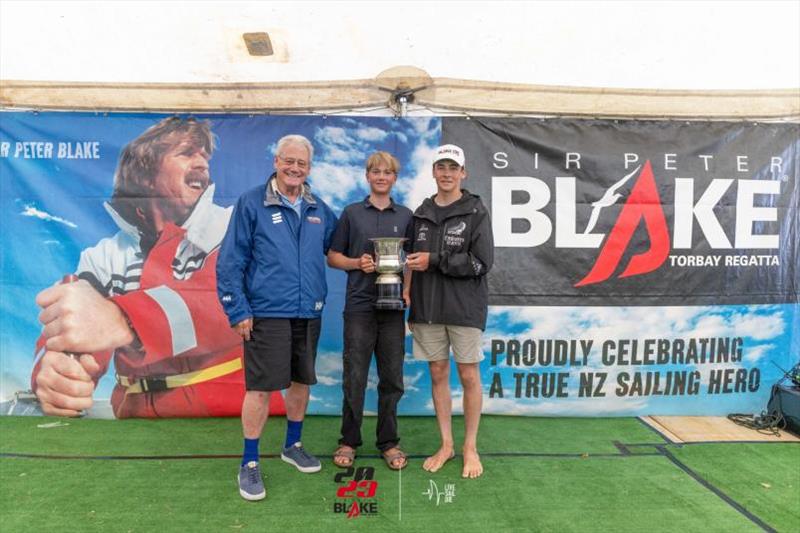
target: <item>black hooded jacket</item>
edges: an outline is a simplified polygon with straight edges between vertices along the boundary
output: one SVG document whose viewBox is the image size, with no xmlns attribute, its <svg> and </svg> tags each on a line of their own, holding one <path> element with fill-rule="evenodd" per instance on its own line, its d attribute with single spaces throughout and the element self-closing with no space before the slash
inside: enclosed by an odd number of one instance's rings
<svg viewBox="0 0 800 533">
<path fill-rule="evenodd" d="M 475 327 L 485 329 L 488 304 L 488 288 L 486 275 L 493 265 L 493 237 L 489 213 L 479 196 L 462 189 L 462 198 L 446 207 L 438 207 L 431 198 L 427 198 L 414 213 L 413 233 L 410 237 L 413 252 L 430 252 L 429 268 L 424 272 L 414 271 L 411 286 L 411 302 L 409 322 L 417 322 Z"/>
</svg>

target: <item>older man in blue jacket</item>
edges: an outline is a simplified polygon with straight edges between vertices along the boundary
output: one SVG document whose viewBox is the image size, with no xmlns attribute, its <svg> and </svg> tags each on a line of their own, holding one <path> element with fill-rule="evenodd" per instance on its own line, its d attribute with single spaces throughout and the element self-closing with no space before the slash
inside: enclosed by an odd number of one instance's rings
<svg viewBox="0 0 800 533">
<path fill-rule="evenodd" d="M 266 494 L 259 466 L 259 439 L 268 416 L 269 392 L 286 389 L 287 433 L 281 458 L 306 474 L 322 469 L 319 460 L 304 450 L 300 438 L 309 396 L 309 386 L 317 383 L 314 366 L 326 293 L 325 258 L 337 220 L 331 209 L 311 192 L 306 182 L 311 166 L 313 147 L 306 137 L 290 134 L 279 140 L 274 157 L 275 173 L 263 184 L 244 193 L 238 201 L 222 245 L 217 265 L 218 294 L 231 325 L 243 338 L 246 393 L 242 408 L 244 451 L 238 477 L 241 496 L 247 500 L 262 500 Z"/>
</svg>

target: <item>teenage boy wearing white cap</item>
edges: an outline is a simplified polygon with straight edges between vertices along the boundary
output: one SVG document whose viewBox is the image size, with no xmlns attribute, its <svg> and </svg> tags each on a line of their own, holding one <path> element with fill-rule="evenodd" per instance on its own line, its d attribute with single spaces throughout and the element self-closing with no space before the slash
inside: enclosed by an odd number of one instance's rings
<svg viewBox="0 0 800 533">
<path fill-rule="evenodd" d="M 482 334 L 486 324 L 488 304 L 487 274 L 493 263 L 493 239 L 489 213 L 479 197 L 460 187 L 466 176 L 464 151 L 458 146 L 448 144 L 439 147 L 434 158 L 432 172 L 437 185 L 437 193 L 424 201 L 414 214 L 412 252 L 407 259 L 407 266 L 413 273 L 409 290 L 411 303 L 408 322 L 413 334 L 413 352 L 416 359 L 428 361 L 431 375 L 433 402 L 441 437 L 441 445 L 438 451 L 424 461 L 423 468 L 434 473 L 455 456 L 451 419 L 452 403 L 449 381 L 450 373 L 449 353 L 452 349 L 463 391 L 463 408 L 465 423 L 462 477 L 475 478 L 482 474 L 483 468 L 477 450 L 477 438 L 482 401 L 479 363 L 483 359 Z"/>
</svg>

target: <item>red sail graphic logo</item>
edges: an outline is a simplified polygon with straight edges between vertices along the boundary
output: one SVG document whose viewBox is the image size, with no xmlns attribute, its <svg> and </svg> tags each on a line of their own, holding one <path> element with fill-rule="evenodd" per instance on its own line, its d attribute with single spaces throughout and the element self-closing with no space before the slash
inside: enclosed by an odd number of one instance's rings
<svg viewBox="0 0 800 533">
<path fill-rule="evenodd" d="M 353 501 L 352 505 L 347 515 L 347 518 L 355 518 L 359 516 L 360 515 L 360 511 L 358 503 L 355 501 Z"/>
<path fill-rule="evenodd" d="M 578 287 L 603 282 L 613 275 L 632 237 L 641 220 L 644 220 L 650 243 L 649 249 L 645 252 L 633 256 L 624 271 L 620 274 L 620 278 L 643 274 L 654 271 L 666 261 L 670 248 L 670 239 L 664 214 L 652 170 L 649 159 L 645 164 L 615 224 L 606 240 L 596 261 L 589 273 L 574 286 Z"/>
</svg>

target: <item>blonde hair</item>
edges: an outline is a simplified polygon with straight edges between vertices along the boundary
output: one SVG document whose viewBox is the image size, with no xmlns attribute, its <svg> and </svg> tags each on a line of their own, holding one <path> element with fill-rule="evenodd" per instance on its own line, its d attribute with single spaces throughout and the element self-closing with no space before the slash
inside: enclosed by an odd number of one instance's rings
<svg viewBox="0 0 800 533">
<path fill-rule="evenodd" d="M 379 151 L 370 155 L 366 162 L 365 168 L 368 173 L 371 169 L 382 164 L 388 166 L 390 170 L 396 174 L 398 173 L 400 168 L 399 161 L 390 153 L 383 151 Z"/>
</svg>

